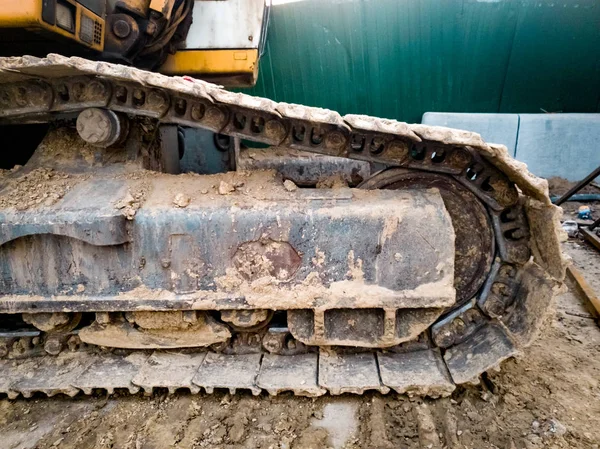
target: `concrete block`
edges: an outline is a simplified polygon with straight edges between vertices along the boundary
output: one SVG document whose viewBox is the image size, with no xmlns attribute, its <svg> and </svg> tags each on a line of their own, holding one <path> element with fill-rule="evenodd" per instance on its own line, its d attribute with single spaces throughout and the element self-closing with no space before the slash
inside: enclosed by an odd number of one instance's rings
<svg viewBox="0 0 600 449">
<path fill-rule="evenodd" d="M 426 112 L 422 118 L 422 123 L 427 125 L 442 126 L 466 130 L 480 134 L 486 142 L 502 144 L 508 148 L 509 154 L 514 155 L 519 125 L 519 114 L 462 113 L 431 112 Z"/>
<path fill-rule="evenodd" d="M 530 171 L 536 175 L 547 178 L 557 176 L 573 181 L 579 181 L 600 165 L 600 114 L 595 113 L 585 114 L 521 114 L 516 156 L 517 159 L 526 163 Z"/>
</svg>

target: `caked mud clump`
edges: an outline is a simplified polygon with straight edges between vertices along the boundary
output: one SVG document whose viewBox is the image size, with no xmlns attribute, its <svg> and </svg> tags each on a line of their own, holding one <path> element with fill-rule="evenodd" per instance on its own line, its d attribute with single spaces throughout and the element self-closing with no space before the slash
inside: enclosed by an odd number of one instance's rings
<svg viewBox="0 0 600 449">
<path fill-rule="evenodd" d="M 79 181 L 79 176 L 58 172 L 52 169 L 44 168 L 38 168 L 26 174 L 15 178 L 4 177 L 4 186 L 0 192 L 0 208 L 14 208 L 20 211 L 26 210 L 38 206 L 52 206 L 62 198 Z"/>
</svg>

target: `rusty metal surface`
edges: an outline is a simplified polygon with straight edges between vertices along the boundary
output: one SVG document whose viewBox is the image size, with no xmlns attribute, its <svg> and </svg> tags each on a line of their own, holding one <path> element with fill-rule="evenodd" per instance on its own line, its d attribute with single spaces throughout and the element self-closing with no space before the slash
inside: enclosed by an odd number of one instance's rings
<svg viewBox="0 0 600 449">
<path fill-rule="evenodd" d="M 579 230 L 585 239 L 587 241 L 593 245 L 599 250 L 600 250 L 600 238 L 596 232 L 597 231 L 583 227 L 579 229 Z"/>
<path fill-rule="evenodd" d="M 579 293 L 583 295 L 590 303 L 596 311 L 597 316 L 600 316 L 600 296 L 591 286 L 585 279 L 580 271 L 572 265 L 567 266 L 567 274 L 575 284 Z"/>
<path fill-rule="evenodd" d="M 237 159 L 237 168 L 245 170 L 256 170 L 273 169 L 282 175 L 284 179 L 289 179 L 299 186 L 315 186 L 327 182 L 333 177 L 342 181 L 352 187 L 356 186 L 371 176 L 372 168 L 368 162 L 332 156 L 316 155 L 312 153 L 294 150 L 287 148 L 269 148 L 265 149 L 249 148 L 242 148 Z"/>
</svg>

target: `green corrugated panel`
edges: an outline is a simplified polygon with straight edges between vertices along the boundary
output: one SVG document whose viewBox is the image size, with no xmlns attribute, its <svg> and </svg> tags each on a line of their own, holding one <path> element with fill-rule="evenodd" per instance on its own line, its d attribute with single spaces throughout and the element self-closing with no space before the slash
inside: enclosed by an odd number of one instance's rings
<svg viewBox="0 0 600 449">
<path fill-rule="evenodd" d="M 335 109 L 342 113 L 362 113 L 418 123 L 424 111 L 487 112 L 539 112 L 541 108 L 552 111 L 577 112 L 594 112 L 600 107 L 600 4 L 595 0 L 532 1 L 374 0 L 307 0 L 273 6 L 267 48 L 261 63 L 258 84 L 249 92 L 277 100 Z"/>
<path fill-rule="evenodd" d="M 528 2 L 521 7 L 501 105 L 501 112 L 540 112 L 540 107 L 549 112 L 595 112 L 598 106 L 600 91 L 600 4 L 597 0 L 571 1 L 564 0 L 559 2 Z"/>
</svg>

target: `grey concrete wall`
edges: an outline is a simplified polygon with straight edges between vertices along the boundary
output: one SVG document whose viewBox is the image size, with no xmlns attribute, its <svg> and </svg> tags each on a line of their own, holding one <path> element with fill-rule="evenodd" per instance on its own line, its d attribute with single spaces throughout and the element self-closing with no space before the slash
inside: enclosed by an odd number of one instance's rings
<svg viewBox="0 0 600 449">
<path fill-rule="evenodd" d="M 557 176 L 573 181 L 581 180 L 600 164 L 600 114 L 593 113 L 587 114 L 490 114 L 468 113 L 440 113 L 428 112 L 423 115 L 422 124 L 445 126 L 477 132 L 487 141 L 506 145 L 512 155 L 528 165 L 530 171 L 538 176 L 547 178 Z"/>
</svg>

